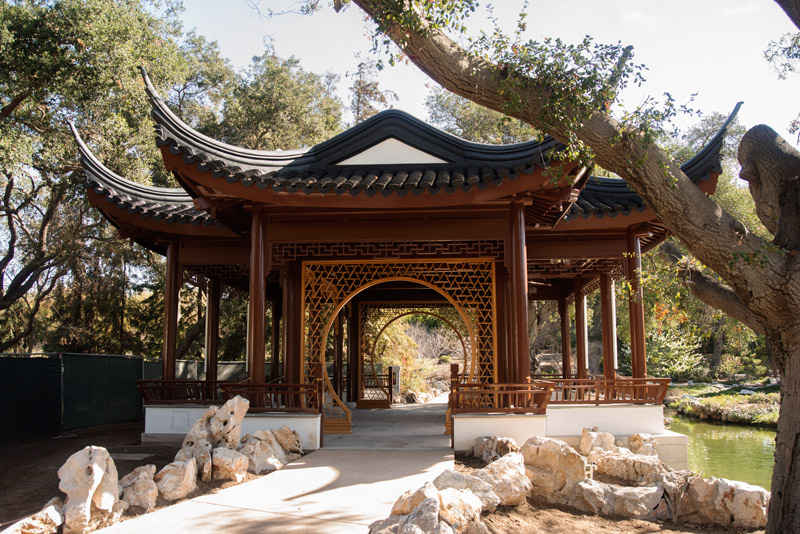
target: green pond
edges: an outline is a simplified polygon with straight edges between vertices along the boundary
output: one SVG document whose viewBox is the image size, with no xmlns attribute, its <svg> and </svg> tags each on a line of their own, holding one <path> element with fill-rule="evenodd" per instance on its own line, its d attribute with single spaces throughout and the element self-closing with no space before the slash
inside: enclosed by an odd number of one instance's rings
<svg viewBox="0 0 800 534">
<path fill-rule="evenodd" d="M 690 469 L 704 475 L 743 481 L 770 489 L 773 464 L 775 430 L 728 424 L 713 423 L 671 415 L 673 421 L 668 425 L 669 430 L 689 436 L 688 460 Z"/>
</svg>

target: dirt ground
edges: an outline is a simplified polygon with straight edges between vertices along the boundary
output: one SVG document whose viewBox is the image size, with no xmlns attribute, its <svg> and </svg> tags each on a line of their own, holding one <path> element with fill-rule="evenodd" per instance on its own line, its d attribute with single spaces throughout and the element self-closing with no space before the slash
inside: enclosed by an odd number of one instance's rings
<svg viewBox="0 0 800 534">
<path fill-rule="evenodd" d="M 16 520 L 39 510 L 50 498 L 59 495 L 57 471 L 70 455 L 89 445 L 104 446 L 114 458 L 120 478 L 140 465 L 152 463 L 159 469 L 172 461 L 179 447 L 175 445 L 140 444 L 143 423 L 129 423 L 72 432 L 64 435 L 0 449 L 0 529 Z M 725 529 L 695 529 L 672 524 L 637 520 L 599 517 L 529 499 L 527 504 L 519 507 L 500 507 L 497 512 L 483 517 L 491 533 L 502 534 L 541 532 L 571 534 L 578 532 L 686 534 L 693 533 L 708 534 L 733 532 Z M 232 482 L 214 482 L 210 484 L 202 484 L 190 497 L 228 487 Z M 467 472 L 483 466 L 472 460 L 460 458 L 456 468 Z M 159 499 L 158 508 L 171 504 Z M 132 508 L 133 516 L 138 511 Z"/>
</svg>

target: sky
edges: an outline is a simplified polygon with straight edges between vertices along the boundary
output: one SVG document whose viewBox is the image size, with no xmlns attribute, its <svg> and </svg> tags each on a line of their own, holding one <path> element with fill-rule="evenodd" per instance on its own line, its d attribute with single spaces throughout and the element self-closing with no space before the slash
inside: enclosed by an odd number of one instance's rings
<svg viewBox="0 0 800 534">
<path fill-rule="evenodd" d="M 648 66 L 646 85 L 641 88 L 630 88 L 622 94 L 625 107 L 634 108 L 647 99 L 668 92 L 680 103 L 689 102 L 692 94 L 698 93 L 690 107 L 707 114 L 712 112 L 729 113 L 738 101 L 745 102 L 738 117 L 745 127 L 767 123 L 796 147 L 798 137 L 788 133 L 788 124 L 800 111 L 800 104 L 795 97 L 800 87 L 800 76 L 779 80 L 776 71 L 764 60 L 764 52 L 770 41 L 796 30 L 777 4 L 768 0 L 673 0 L 668 3 L 649 0 L 594 1 L 588 0 L 565 0 L 542 2 L 531 0 L 527 10 L 528 38 L 539 40 L 546 36 L 559 37 L 567 42 L 576 43 L 588 34 L 598 42 L 634 45 L 634 61 Z M 283 57 L 296 56 L 304 69 L 319 73 L 332 72 L 340 74 L 340 95 L 346 103 L 350 81 L 343 74 L 354 71 L 360 58 L 370 58 L 371 51 L 370 27 L 355 5 L 337 14 L 330 7 L 310 16 L 287 14 L 271 18 L 260 17 L 244 0 L 184 0 L 184 26 L 218 42 L 222 53 L 238 69 L 245 69 L 254 55 L 263 53 L 265 40 L 271 40 L 277 54 Z M 394 91 L 400 97 L 394 106 L 425 120 L 427 116 L 424 101 L 434 83 L 411 64 L 385 68 L 379 79 L 382 88 Z M 514 30 L 517 12 L 523 4 L 521 0 L 495 0 L 495 15 L 504 27 Z M 261 9 L 286 10 L 298 4 L 290 0 L 261 0 Z M 678 119 L 679 126 L 686 127 L 696 121 L 696 116 Z M 486 15 L 480 14 L 471 25 L 477 27 L 484 23 Z"/>
</svg>

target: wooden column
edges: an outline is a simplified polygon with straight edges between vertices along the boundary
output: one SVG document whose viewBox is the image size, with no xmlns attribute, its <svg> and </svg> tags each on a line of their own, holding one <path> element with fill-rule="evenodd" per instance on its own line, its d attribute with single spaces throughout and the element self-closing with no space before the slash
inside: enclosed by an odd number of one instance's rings
<svg viewBox="0 0 800 534">
<path fill-rule="evenodd" d="M 283 313 L 283 307 L 282 298 L 276 297 L 273 301 L 271 323 L 272 338 L 271 347 L 271 371 L 270 376 L 272 381 L 277 380 L 282 374 L 280 369 L 281 337 L 280 321 Z"/>
<path fill-rule="evenodd" d="M 498 325 L 497 332 L 498 374 L 498 382 L 503 383 L 507 383 L 511 381 L 511 376 L 514 376 L 512 362 L 510 357 L 511 353 L 508 346 L 506 305 L 507 283 L 507 274 L 504 266 L 499 262 L 497 262 L 495 268 L 496 277 L 495 282 L 495 296 L 496 294 L 495 310 L 496 324 Z"/>
<path fill-rule="evenodd" d="M 334 391 L 340 399 L 342 398 L 343 380 L 343 337 L 343 320 L 344 310 L 341 310 L 337 315 L 334 321 L 334 361 L 333 384 Z"/>
<path fill-rule="evenodd" d="M 643 301 L 643 292 L 641 284 L 641 250 L 639 237 L 629 230 L 627 236 L 627 243 L 628 253 L 625 259 L 626 275 L 629 285 L 628 301 L 629 309 L 631 346 L 632 374 L 633 378 L 642 378 L 647 376 L 644 314 Z"/>
<path fill-rule="evenodd" d="M 558 300 L 558 306 L 561 322 L 562 359 L 563 378 L 567 379 L 571 378 L 572 373 L 571 364 L 571 351 L 570 328 L 569 314 L 566 299 L 562 298 Z"/>
<path fill-rule="evenodd" d="M 270 267 L 266 238 L 266 214 L 261 207 L 257 206 L 252 209 L 251 231 L 250 267 L 247 351 L 250 383 L 261 384 L 265 382 L 265 318 L 266 296 L 266 278 Z"/>
<path fill-rule="evenodd" d="M 575 291 L 576 340 L 576 348 L 577 370 L 578 378 L 583 379 L 588 378 L 588 337 L 587 308 L 586 297 L 582 288 L 578 287 Z"/>
<path fill-rule="evenodd" d="M 302 363 L 302 313 L 301 290 L 302 278 L 301 265 L 297 260 L 288 264 L 284 271 L 284 296 L 283 300 L 284 308 L 283 318 L 285 331 L 284 364 L 284 378 L 287 383 L 300 383 L 303 371 L 301 367 Z"/>
<path fill-rule="evenodd" d="M 162 379 L 167 380 L 175 380 L 177 330 L 180 298 L 180 288 L 182 284 L 182 271 L 179 261 L 179 251 L 180 243 L 177 239 L 168 243 L 167 248 L 164 308 L 164 332 L 162 354 Z"/>
<path fill-rule="evenodd" d="M 524 210 L 523 202 L 513 201 L 510 208 L 509 260 L 511 284 L 510 306 L 512 314 L 507 319 L 511 321 L 514 343 L 515 357 L 517 362 L 514 382 L 522 382 L 530 376 L 530 365 L 528 331 L 528 303 L 527 264 Z"/>
<path fill-rule="evenodd" d="M 611 379 L 616 376 L 617 358 L 616 352 L 617 348 L 616 343 L 616 316 L 615 305 L 614 282 L 610 275 L 606 274 L 602 274 L 600 278 L 602 326 L 603 356 L 604 378 Z"/>
<path fill-rule="evenodd" d="M 218 380 L 218 358 L 219 336 L 219 317 L 221 286 L 219 278 L 215 276 L 208 279 L 208 284 L 206 310 L 205 337 L 205 352 L 206 380 L 210 381 L 214 381 Z"/>
</svg>

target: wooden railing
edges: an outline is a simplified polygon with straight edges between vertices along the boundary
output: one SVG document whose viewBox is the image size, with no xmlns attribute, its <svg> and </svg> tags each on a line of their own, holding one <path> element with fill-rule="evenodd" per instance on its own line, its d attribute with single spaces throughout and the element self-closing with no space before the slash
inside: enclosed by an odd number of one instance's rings
<svg viewBox="0 0 800 534">
<path fill-rule="evenodd" d="M 270 412 L 317 413 L 321 413 L 323 397 L 322 390 L 322 381 L 314 384 L 292 384 L 280 383 L 258 384 L 230 384 L 223 386 L 225 401 L 238 395 L 247 398 L 250 402 L 249 413 Z"/>
<path fill-rule="evenodd" d="M 238 383 L 226 381 L 177 380 L 138 380 L 137 384 L 145 404 L 208 404 L 222 402 L 224 398 L 222 390 L 223 386 Z"/>
<path fill-rule="evenodd" d="M 380 400 L 391 399 L 394 385 L 393 380 L 393 373 L 388 373 L 384 374 L 366 374 L 362 375 L 362 398 L 366 400 Z"/>
<path fill-rule="evenodd" d="M 618 377 L 611 379 L 585 379 L 551 380 L 547 382 L 554 384 L 554 390 L 549 404 L 662 404 L 671 380 L 667 378 L 640 378 Z M 532 384 L 544 382 L 533 379 Z"/>
<path fill-rule="evenodd" d="M 517 384 L 465 383 L 458 380 L 453 380 L 450 396 L 450 415 L 461 413 L 523 413 L 544 414 L 553 394 L 555 384 L 544 381 Z"/>
</svg>

